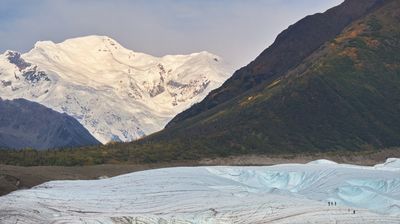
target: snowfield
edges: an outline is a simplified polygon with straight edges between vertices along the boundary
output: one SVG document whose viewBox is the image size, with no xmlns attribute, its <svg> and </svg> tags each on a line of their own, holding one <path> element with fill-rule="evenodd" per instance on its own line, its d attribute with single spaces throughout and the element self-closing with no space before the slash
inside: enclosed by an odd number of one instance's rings
<svg viewBox="0 0 400 224">
<path fill-rule="evenodd" d="M 161 169 L 138 172 L 107 179 L 74 181 L 52 181 L 27 190 L 20 190 L 0 198 L 0 224 L 27 223 L 253 223 L 349 223 L 353 224 L 400 223 L 400 159 L 390 159 L 385 163 L 370 167 L 340 164 L 325 160 L 316 161 L 306 164 L 289 164 L 261 167 L 188 167 Z M 328 206 L 328 201 L 337 205 Z"/>
<path fill-rule="evenodd" d="M 67 114 L 75 118 L 95 137 L 103 143 L 114 141 L 131 141 L 160 130 L 177 114 L 203 99 L 210 91 L 218 87 L 232 74 L 233 70 L 219 57 L 205 51 L 188 55 L 169 55 L 162 57 L 156 57 L 126 49 L 113 39 L 105 36 L 87 36 L 78 38 L 69 39 L 61 43 L 54 43 L 50 41 L 41 41 L 36 43 L 33 49 L 24 54 L 12 51 L 8 51 L 0 55 L 0 96 L 5 99 L 23 98 L 40 103 L 59 112 Z"/>
</svg>

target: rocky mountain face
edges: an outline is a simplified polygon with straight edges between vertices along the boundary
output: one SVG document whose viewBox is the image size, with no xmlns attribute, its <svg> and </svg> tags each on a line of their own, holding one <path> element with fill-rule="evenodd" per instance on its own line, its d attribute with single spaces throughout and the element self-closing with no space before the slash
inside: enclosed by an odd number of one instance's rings
<svg viewBox="0 0 400 224">
<path fill-rule="evenodd" d="M 347 0 L 340 5 L 329 10 L 324 13 L 320 13 L 306 17 L 279 34 L 274 43 L 260 54 L 257 58 L 246 66 L 235 72 L 232 77 L 225 82 L 221 87 L 213 91 L 201 102 L 181 113 L 172 120 L 170 125 L 181 121 L 201 113 L 225 102 L 263 83 L 267 82 L 271 82 L 281 76 L 285 75 L 289 70 L 294 68 L 323 44 L 341 33 L 344 28 L 357 19 L 362 17 L 382 5 L 384 1 L 380 0 L 367 0 L 363 1 L 355 0 Z"/>
<path fill-rule="evenodd" d="M 8 51 L 0 56 L 0 96 L 7 99 L 23 98 L 40 103 L 59 112 L 65 113 L 75 118 L 94 136 L 103 143 L 111 141 L 131 141 L 146 135 L 162 129 L 173 116 L 189 107 L 194 103 L 201 101 L 211 90 L 220 86 L 231 74 L 231 69 L 219 57 L 207 52 L 203 52 L 186 55 L 168 55 L 160 58 L 128 50 L 111 38 L 103 36 L 89 36 L 67 40 L 61 43 L 54 43 L 50 41 L 37 42 L 32 50 L 24 54 L 12 51 Z"/>
<path fill-rule="evenodd" d="M 0 100 L 0 148 L 7 149 L 16 149 L 31 148 L 40 150 L 71 147 L 77 147 L 100 144 L 78 121 L 66 114 L 62 114 L 41 105 L 24 99 L 4 100 Z"/>
<path fill-rule="evenodd" d="M 197 110 L 197 105 L 181 114 L 164 130 L 126 147 L 146 149 L 154 160 L 177 157 L 185 159 L 248 153 L 293 153 L 345 150 L 359 150 L 377 148 L 395 147 L 400 145 L 400 25 L 400 1 L 395 0 L 375 1 L 348 1 L 322 15 L 311 16 L 290 27 L 277 38 L 277 42 L 268 49 L 245 69 L 249 72 L 245 75 L 240 75 L 244 70 L 240 70 L 218 90 L 211 93 L 200 105 L 209 105 L 210 100 L 220 92 L 234 90 L 238 93 L 205 110 Z M 318 40 L 317 36 L 323 36 L 325 41 L 319 46 L 312 43 L 309 49 L 304 46 L 297 48 L 280 47 L 279 55 L 280 61 L 292 62 L 285 67 L 273 63 L 265 56 L 273 53 L 284 40 L 305 40 L 303 45 Z M 314 18 L 323 18 L 327 21 L 340 21 L 344 15 L 341 11 L 349 13 L 348 19 L 342 23 L 342 30 L 328 25 L 322 26 L 317 22 L 311 23 Z M 256 77 L 261 77 L 258 85 L 247 85 Z M 297 26 L 307 30 L 295 32 Z M 240 85 L 249 87 L 246 92 Z M 310 26 L 303 27 L 307 20 Z M 232 81 L 241 76 L 240 81 Z"/>
</svg>

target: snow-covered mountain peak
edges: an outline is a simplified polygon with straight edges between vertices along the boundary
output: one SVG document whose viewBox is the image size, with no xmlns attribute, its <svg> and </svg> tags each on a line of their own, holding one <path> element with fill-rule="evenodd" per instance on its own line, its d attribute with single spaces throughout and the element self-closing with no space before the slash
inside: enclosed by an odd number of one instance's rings
<svg viewBox="0 0 400 224">
<path fill-rule="evenodd" d="M 167 55 L 163 57 L 156 57 L 143 53 L 135 52 L 127 49 L 111 38 L 104 36 L 88 36 L 65 40 L 59 44 L 51 41 L 40 41 L 36 43 L 34 48 L 25 54 L 9 51 L 0 56 L 0 94 L 8 99 L 19 98 L 24 98 L 41 103 L 60 112 L 64 112 L 74 117 L 84 125 L 94 136 L 104 143 L 112 140 L 121 141 L 129 141 L 162 129 L 167 122 L 178 113 L 203 99 L 210 91 L 220 86 L 229 76 L 233 70 L 219 57 L 206 51 L 187 55 Z"/>
<path fill-rule="evenodd" d="M 40 64 L 45 68 L 51 70 L 55 68 L 59 70 L 61 68 L 68 69 L 79 70 L 74 72 L 68 72 L 68 76 L 63 78 L 71 78 L 76 81 L 82 78 L 74 76 L 82 73 L 84 76 L 84 82 L 90 80 L 94 82 L 104 84 L 103 81 L 109 84 L 114 81 L 109 79 L 116 79 L 120 82 L 121 74 L 114 72 L 117 70 L 137 77 L 144 76 L 147 81 L 151 81 L 160 77 L 159 73 L 164 73 L 170 77 L 172 70 L 178 70 L 182 65 L 194 67 L 190 71 L 184 72 L 180 72 L 180 76 L 189 74 L 190 78 L 199 71 L 200 67 L 208 71 L 218 69 L 222 67 L 227 70 L 227 66 L 223 63 L 220 57 L 211 53 L 204 51 L 187 55 L 169 55 L 162 57 L 156 57 L 146 54 L 129 50 L 125 48 L 116 41 L 109 37 L 105 36 L 87 36 L 66 40 L 60 43 L 54 43 L 50 41 L 41 41 L 36 43 L 35 47 L 29 52 L 23 55 L 25 59 L 35 64 Z M 149 70 L 147 69 L 160 70 L 145 74 L 137 71 Z M 95 72 L 96 76 L 87 76 Z M 223 81 L 226 77 L 222 77 Z M 54 72 L 61 73 L 59 71 Z"/>
</svg>

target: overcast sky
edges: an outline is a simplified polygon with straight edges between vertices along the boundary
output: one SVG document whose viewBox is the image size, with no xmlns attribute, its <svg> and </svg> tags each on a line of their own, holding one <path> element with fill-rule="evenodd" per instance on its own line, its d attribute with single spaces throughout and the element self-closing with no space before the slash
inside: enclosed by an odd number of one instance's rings
<svg viewBox="0 0 400 224">
<path fill-rule="evenodd" d="M 0 0 L 0 52 L 8 49 L 26 52 L 39 40 L 51 40 L 55 42 L 60 42 L 68 38 L 94 34 L 110 36 L 129 49 L 158 56 L 162 56 L 166 54 L 184 54 L 206 50 L 222 57 L 237 68 L 247 64 L 272 43 L 278 33 L 293 23 L 307 15 L 322 12 L 340 3 L 344 0 Z"/>
</svg>

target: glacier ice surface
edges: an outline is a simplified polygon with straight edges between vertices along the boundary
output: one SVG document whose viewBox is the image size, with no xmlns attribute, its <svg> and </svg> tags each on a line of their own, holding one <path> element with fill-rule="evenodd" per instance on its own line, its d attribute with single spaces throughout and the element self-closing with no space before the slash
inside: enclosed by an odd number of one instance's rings
<svg viewBox="0 0 400 224">
<path fill-rule="evenodd" d="M 306 164 L 287 164 L 259 167 L 181 167 L 141 171 L 106 179 L 69 181 L 51 181 L 27 190 L 20 190 L 0 198 L 0 223 L 44 223 L 307 223 L 344 223 L 400 223 L 400 171 L 393 168 L 393 164 L 397 164 L 400 159 L 389 159 L 386 163 L 372 167 L 341 164 L 322 160 Z M 334 202 L 337 206 L 328 206 L 328 202 Z"/>
</svg>

